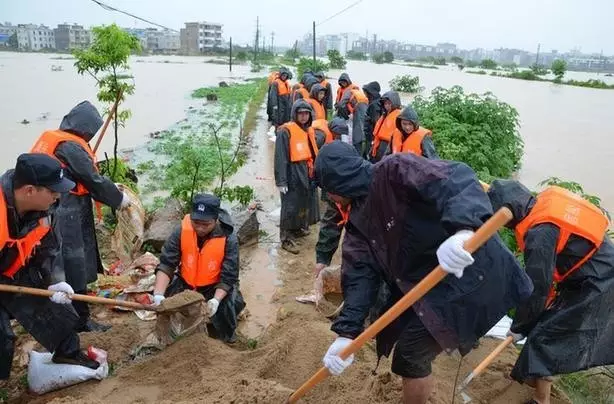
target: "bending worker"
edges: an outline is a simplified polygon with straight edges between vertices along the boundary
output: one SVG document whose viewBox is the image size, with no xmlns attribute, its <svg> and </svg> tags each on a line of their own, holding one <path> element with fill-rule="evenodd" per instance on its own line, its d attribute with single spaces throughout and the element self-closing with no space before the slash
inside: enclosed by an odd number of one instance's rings
<svg viewBox="0 0 614 404">
<path fill-rule="evenodd" d="M 79 338 L 75 330 L 79 318 L 71 305 L 71 296 L 74 292 L 70 285 L 65 282 L 62 264 L 61 237 L 53 210 L 61 194 L 70 190 L 76 185 L 64 176 L 59 161 L 43 154 L 22 154 L 18 159 L 14 170 L 10 170 L 0 177 L 0 283 L 5 284 L 48 289 L 55 292 L 50 299 L 26 294 L 0 293 L 0 380 L 8 379 L 11 371 L 16 337 L 10 322 L 12 317 L 46 349 L 53 354 L 52 362 L 85 366 L 92 369 L 98 368 L 98 362 L 91 360 L 81 351 Z"/>
<path fill-rule="evenodd" d="M 220 198 L 209 194 L 196 194 L 193 201 L 192 212 L 184 217 L 181 223 L 173 232 L 164 244 L 160 258 L 160 263 L 156 269 L 156 277 L 154 289 L 154 304 L 159 305 L 167 296 L 171 296 L 187 289 L 195 290 L 202 294 L 207 300 L 212 327 L 211 335 L 228 343 L 236 342 L 237 317 L 245 306 L 239 287 L 239 251 L 238 240 L 228 213 L 220 207 Z"/>
<path fill-rule="evenodd" d="M 394 347 L 391 370 L 403 378 L 403 400 L 405 404 L 425 404 L 432 392 L 434 381 L 431 375 L 431 363 L 440 352 L 457 349 L 465 356 L 474 345 L 510 308 L 515 307 L 531 293 L 531 284 L 512 254 L 497 236 L 493 237 L 472 255 L 463 248 L 463 244 L 493 213 L 490 203 L 474 172 L 465 163 L 426 159 L 410 153 L 395 154 L 375 165 L 363 160 L 352 146 L 339 142 L 323 146 L 316 161 L 316 176 L 319 184 L 335 202 L 350 210 L 343 245 L 341 277 L 344 306 L 331 328 L 338 336 L 323 358 L 324 366 L 336 376 L 353 363 L 353 356 L 343 360 L 337 355 L 363 331 L 365 320 L 375 302 L 382 280 L 386 283 L 392 295 L 382 310 L 389 308 L 439 264 L 447 272 L 454 275 L 445 278 L 424 297 L 377 335 L 377 353 L 388 357 Z"/>
<path fill-rule="evenodd" d="M 534 399 L 527 403 L 549 404 L 553 376 L 575 372 L 595 367 L 614 364 L 614 317 L 611 312 L 614 299 L 614 246 L 606 233 L 610 222 L 601 210 L 589 202 L 565 189 L 554 186 L 549 187 L 534 197 L 529 190 L 517 181 L 507 180 L 495 180 L 487 193 L 495 209 L 507 205 L 515 216 L 509 227 L 515 229 L 517 242 L 523 254 L 527 274 L 533 281 L 535 288 L 528 301 L 518 307 L 509 334 L 517 341 L 527 338 L 519 357 L 511 374 L 513 380 L 536 387 Z"/>
</svg>

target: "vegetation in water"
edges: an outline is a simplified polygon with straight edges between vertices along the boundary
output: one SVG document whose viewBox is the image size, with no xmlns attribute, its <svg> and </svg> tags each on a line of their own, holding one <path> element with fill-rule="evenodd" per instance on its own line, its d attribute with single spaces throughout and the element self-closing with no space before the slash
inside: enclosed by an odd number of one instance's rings
<svg viewBox="0 0 614 404">
<path fill-rule="evenodd" d="M 517 110 L 510 105 L 497 99 L 492 93 L 480 94 L 465 94 L 463 87 L 455 86 L 449 89 L 437 87 L 429 97 L 418 96 L 412 104 L 420 117 L 422 124 L 433 131 L 433 139 L 441 158 L 462 161 L 471 166 L 482 180 L 488 182 L 495 177 L 508 178 L 519 168 L 523 151 L 523 143 L 518 130 L 519 126 Z"/>
<path fill-rule="evenodd" d="M 386 51 L 387 52 L 379 53 L 372 55 L 372 61 L 378 64 L 388 63 L 392 63 L 394 60 L 394 55 L 392 52 Z"/>
<path fill-rule="evenodd" d="M 310 71 L 315 73 L 321 71 L 325 72 L 329 70 L 329 65 L 326 63 L 318 59 L 314 60 L 310 58 L 301 57 L 298 63 L 297 68 L 297 78 L 299 81 L 305 72 Z"/>
<path fill-rule="evenodd" d="M 497 69 L 498 63 L 491 59 L 485 59 L 481 61 L 480 66 L 480 67 L 484 69 L 488 69 L 492 70 Z"/>
<path fill-rule="evenodd" d="M 419 76 L 403 75 L 398 75 L 392 79 L 389 83 L 389 85 L 392 90 L 400 92 L 415 93 L 422 91 L 424 88 L 419 85 Z"/>
<path fill-rule="evenodd" d="M 428 65 L 412 63 L 407 63 L 407 66 L 412 67 L 418 68 L 433 69 L 438 69 L 438 67 L 434 65 Z"/>
<path fill-rule="evenodd" d="M 327 52 L 327 56 L 329 60 L 329 67 L 332 69 L 345 69 L 347 64 L 347 63 L 346 59 L 342 56 L 338 50 L 328 50 Z"/>
<path fill-rule="evenodd" d="M 555 80 L 561 81 L 567 70 L 567 62 L 561 59 L 557 59 L 552 62 L 551 69 L 555 77 Z"/>
<path fill-rule="evenodd" d="M 483 75 L 487 75 L 488 74 L 485 70 L 471 71 L 469 70 L 465 72 L 471 74 Z M 497 72 L 492 72 L 495 73 Z"/>
<path fill-rule="evenodd" d="M 346 59 L 351 60 L 359 60 L 364 61 L 368 60 L 368 57 L 362 52 L 351 50 L 346 53 Z"/>
</svg>

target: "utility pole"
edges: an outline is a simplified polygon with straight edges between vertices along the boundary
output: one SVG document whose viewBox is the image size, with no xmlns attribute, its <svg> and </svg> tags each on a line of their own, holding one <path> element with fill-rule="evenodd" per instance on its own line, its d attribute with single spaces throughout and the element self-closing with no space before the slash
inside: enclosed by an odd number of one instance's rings
<svg viewBox="0 0 614 404">
<path fill-rule="evenodd" d="M 232 72 L 232 37 L 230 37 L 229 50 L 229 71 Z"/>
<path fill-rule="evenodd" d="M 257 62 L 258 51 L 259 43 L 259 17 L 257 17 L 256 26 L 255 46 L 254 47 L 254 64 L 258 63 Z"/>
<path fill-rule="evenodd" d="M 537 67 L 538 65 L 539 60 L 539 56 L 541 44 L 538 43 L 537 51 L 536 56 L 535 66 Z"/>
<path fill-rule="evenodd" d="M 314 66 L 315 68 L 316 58 L 316 24 L 314 20 L 313 22 L 313 34 L 312 32 L 313 38 L 313 58 Z"/>
<path fill-rule="evenodd" d="M 270 49 L 271 53 L 275 53 L 274 45 L 274 41 L 275 33 L 273 32 L 271 32 L 271 42 Z"/>
<path fill-rule="evenodd" d="M 266 38 L 263 34 L 262 39 L 262 51 L 263 53 L 266 52 L 266 48 L 265 41 Z"/>
</svg>

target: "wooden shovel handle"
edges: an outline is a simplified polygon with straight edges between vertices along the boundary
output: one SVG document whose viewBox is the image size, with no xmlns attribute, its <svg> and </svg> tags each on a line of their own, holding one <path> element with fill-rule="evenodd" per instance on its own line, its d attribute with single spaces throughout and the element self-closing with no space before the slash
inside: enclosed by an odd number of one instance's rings
<svg viewBox="0 0 614 404">
<path fill-rule="evenodd" d="M 74 300 L 86 302 L 92 304 L 97 304 L 117 306 L 138 310 L 158 311 L 156 307 L 151 305 L 145 305 L 140 303 L 99 297 L 79 294 L 73 294 L 71 298 Z M 55 292 L 44 289 L 33 288 L 21 286 L 13 285 L 0 284 L 0 292 L 20 293 L 44 297 L 51 297 Z"/>
<path fill-rule="evenodd" d="M 469 383 L 477 376 L 483 372 L 503 350 L 514 341 L 512 336 L 508 336 L 505 340 L 498 345 L 473 371 L 469 374 L 461 384 L 458 389 L 459 392 L 466 388 Z"/>
<path fill-rule="evenodd" d="M 104 136 L 109 125 L 111 120 L 116 113 L 117 109 L 123 93 L 123 89 L 120 90 L 117 97 L 115 102 L 112 107 L 102 128 L 95 145 L 93 149 L 94 154 L 96 153 Z"/>
<path fill-rule="evenodd" d="M 345 349 L 340 352 L 340 358 L 345 359 L 356 352 L 368 341 L 374 337 L 383 329 L 393 321 L 441 281 L 447 274 L 439 265 L 425 277 L 414 287 L 348 345 Z M 498 231 L 502 227 L 513 218 L 512 212 L 508 208 L 504 207 L 498 211 L 476 231 L 472 238 L 468 240 L 464 243 L 464 247 L 468 252 L 473 253 Z M 289 403 L 295 403 L 317 384 L 323 380 L 330 374 L 327 368 L 322 367 L 307 381 L 292 394 L 288 400 Z"/>
</svg>

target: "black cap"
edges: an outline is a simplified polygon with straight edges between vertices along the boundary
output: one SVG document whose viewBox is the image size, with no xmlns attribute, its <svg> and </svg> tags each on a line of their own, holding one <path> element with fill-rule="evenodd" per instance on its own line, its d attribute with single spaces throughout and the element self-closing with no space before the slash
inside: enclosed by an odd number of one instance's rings
<svg viewBox="0 0 614 404">
<path fill-rule="evenodd" d="M 191 215 L 191 219 L 196 220 L 201 220 L 205 221 L 208 220 L 217 219 L 219 215 L 220 205 L 220 199 L 216 196 L 209 194 L 196 194 L 193 199 L 193 203 Z"/>
<path fill-rule="evenodd" d="M 63 193 L 70 191 L 75 187 L 75 183 L 64 177 L 64 173 L 59 161 L 52 157 L 45 154 L 35 153 L 26 153 L 19 156 L 16 163 L 14 175 L 22 184 L 40 186 L 47 188 L 54 192 Z"/>
</svg>

